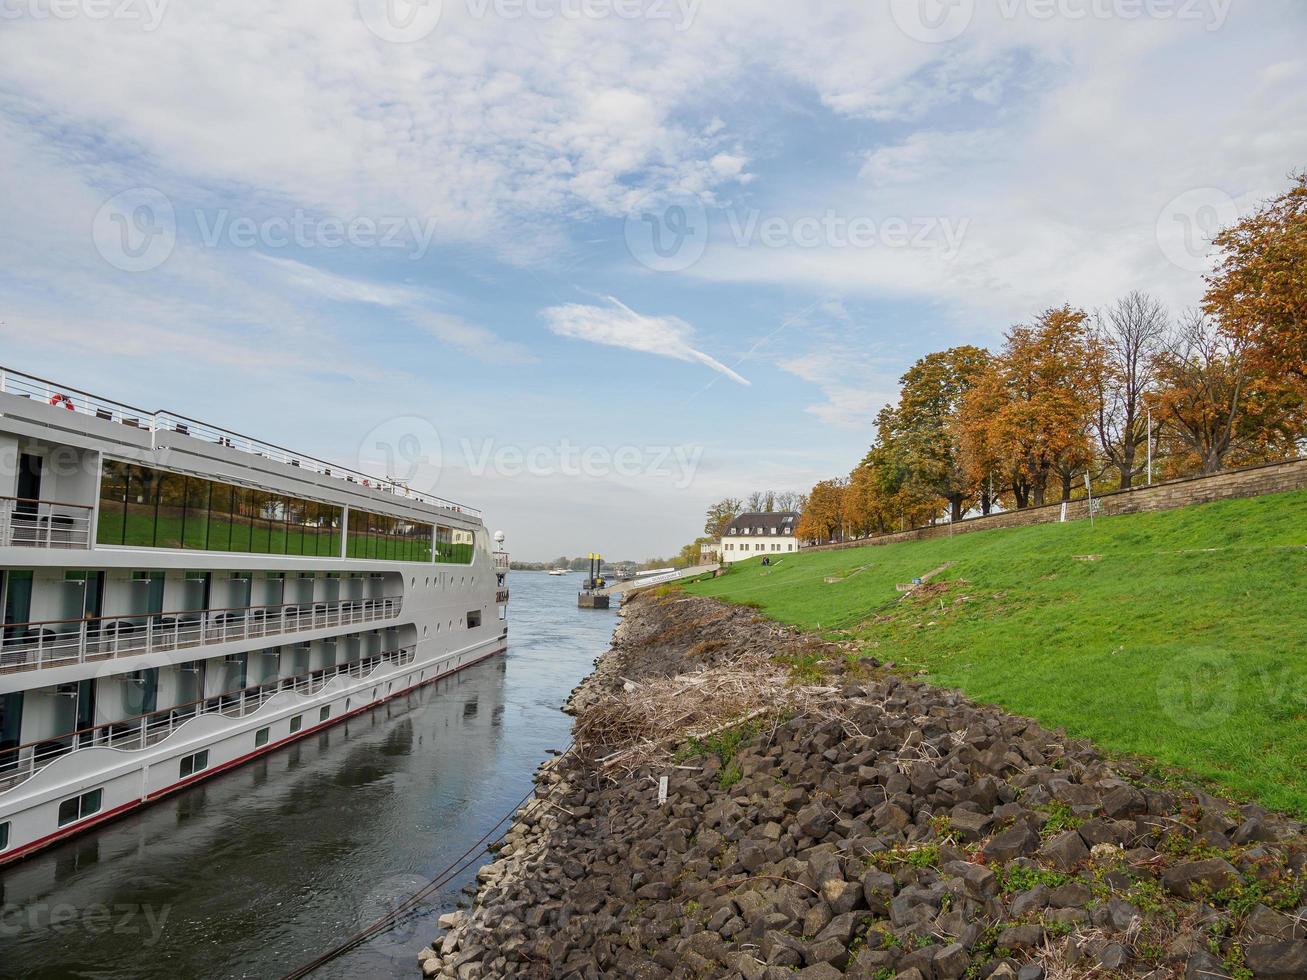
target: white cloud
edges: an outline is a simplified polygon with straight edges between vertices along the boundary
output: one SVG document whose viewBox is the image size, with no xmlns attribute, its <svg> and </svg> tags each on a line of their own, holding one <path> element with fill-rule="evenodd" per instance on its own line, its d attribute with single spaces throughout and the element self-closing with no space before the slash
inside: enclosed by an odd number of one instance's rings
<svg viewBox="0 0 1307 980">
<path fill-rule="evenodd" d="M 502 338 L 490 330 L 455 314 L 436 312 L 416 311 L 410 314 L 411 321 L 444 343 L 491 365 L 532 363 L 536 359 L 525 346 Z"/>
<path fill-rule="evenodd" d="M 872 433 L 877 412 L 895 399 L 897 390 L 896 371 L 892 359 L 878 357 L 854 350 L 840 352 L 834 343 L 800 356 L 780 359 L 778 363 L 783 370 L 817 387 L 826 399 L 805 409 L 826 424 Z"/>
<path fill-rule="evenodd" d="M 693 328 L 686 322 L 676 317 L 645 316 L 634 311 L 609 296 L 609 306 L 570 304 L 544 309 L 542 314 L 552 332 L 560 336 L 667 357 L 682 361 L 700 363 L 742 385 L 748 386 L 750 382 L 726 365 L 692 346 Z"/>
</svg>

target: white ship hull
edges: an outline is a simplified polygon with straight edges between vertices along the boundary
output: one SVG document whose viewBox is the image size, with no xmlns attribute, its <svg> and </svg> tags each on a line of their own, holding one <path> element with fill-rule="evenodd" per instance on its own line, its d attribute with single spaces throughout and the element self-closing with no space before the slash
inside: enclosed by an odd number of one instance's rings
<svg viewBox="0 0 1307 980">
<path fill-rule="evenodd" d="M 0 865 L 10 862 L 504 651 L 507 643 L 507 555 L 493 550 L 479 513 L 445 501 L 418 497 L 374 479 L 164 413 L 146 413 L 8 371 L 0 375 L 0 759 Z"/>
</svg>

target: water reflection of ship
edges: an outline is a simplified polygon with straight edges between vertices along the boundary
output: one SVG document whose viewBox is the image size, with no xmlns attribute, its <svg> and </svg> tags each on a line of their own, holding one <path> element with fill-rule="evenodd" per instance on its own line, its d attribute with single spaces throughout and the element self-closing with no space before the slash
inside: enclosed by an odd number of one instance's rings
<svg viewBox="0 0 1307 980">
<path fill-rule="evenodd" d="M 18 909 L 43 900 L 75 876 L 78 899 L 84 906 L 121 904 L 135 877 L 155 867 L 170 882 L 189 864 L 197 874 L 206 874 L 214 853 L 224 854 L 224 874 L 256 881 L 280 850 L 290 862 L 297 850 L 309 845 L 319 862 L 337 855 L 343 861 L 378 832 L 396 790 L 418 779 L 439 783 L 441 796 L 457 804 L 470 798 L 469 785 L 480 778 L 502 739 L 506 661 L 502 656 L 438 681 L 182 792 L 172 800 L 88 832 L 5 870 L 0 878 L 0 906 Z M 348 848 L 319 848 L 314 843 L 332 834 L 333 813 L 343 832 L 357 835 Z M 323 797 L 335 788 L 351 794 L 348 808 L 325 807 Z M 245 840 L 248 846 L 233 854 L 233 842 Z M 251 863 L 243 873 L 237 863 L 243 859 Z M 428 794 L 409 794 L 427 800 Z"/>
</svg>

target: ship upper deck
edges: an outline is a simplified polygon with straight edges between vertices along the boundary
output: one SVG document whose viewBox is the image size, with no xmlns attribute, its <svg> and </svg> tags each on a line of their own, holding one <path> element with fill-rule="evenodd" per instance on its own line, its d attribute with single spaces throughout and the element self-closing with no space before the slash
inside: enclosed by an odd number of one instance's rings
<svg viewBox="0 0 1307 980">
<path fill-rule="evenodd" d="M 435 511 L 434 516 L 457 514 L 479 523 L 483 513 L 477 508 L 413 489 L 403 483 L 330 462 L 165 409 L 147 410 L 0 365 L 0 415 L 74 432 L 96 442 L 105 452 L 113 453 L 115 442 L 124 449 L 176 450 L 178 455 L 192 460 L 207 458 L 217 463 L 243 454 L 254 468 L 276 471 L 282 479 L 315 481 L 323 477 L 345 484 L 340 489 L 380 504 Z M 79 540 L 73 547 L 85 546 L 88 528 L 78 527 L 73 535 Z"/>
</svg>

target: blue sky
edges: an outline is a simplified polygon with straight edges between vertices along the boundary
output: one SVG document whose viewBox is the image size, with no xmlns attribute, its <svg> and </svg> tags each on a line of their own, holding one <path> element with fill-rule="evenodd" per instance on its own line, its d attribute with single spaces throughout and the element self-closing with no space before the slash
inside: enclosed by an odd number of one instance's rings
<svg viewBox="0 0 1307 980">
<path fill-rule="evenodd" d="M 1007 326 L 1063 301 L 1093 309 L 1136 287 L 1155 292 L 1177 311 L 1200 296 L 1206 234 L 1286 185 L 1288 172 L 1307 163 L 1307 12 L 1288 0 L 852 0 L 813 7 L 775 0 L 531 0 L 294 0 L 280 4 L 73 0 L 55 17 L 47 0 L 13 0 L 0 23 L 0 363 L 131 402 L 173 409 L 481 506 L 522 558 L 589 552 L 634 557 L 671 553 L 695 535 L 710 501 L 760 488 L 800 489 L 849 469 L 871 441 L 873 416 L 917 356 L 958 343 L 997 344 Z"/>
</svg>

